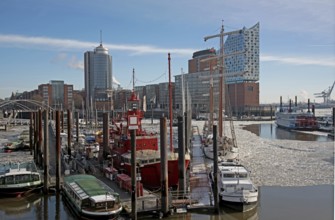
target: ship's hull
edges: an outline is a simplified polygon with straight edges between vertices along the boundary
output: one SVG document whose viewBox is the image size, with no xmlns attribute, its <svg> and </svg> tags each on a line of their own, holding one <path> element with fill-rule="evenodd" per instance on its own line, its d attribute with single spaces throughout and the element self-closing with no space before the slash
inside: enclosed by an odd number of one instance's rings
<svg viewBox="0 0 335 220">
<path fill-rule="evenodd" d="M 256 202 L 245 203 L 241 202 L 234 202 L 222 200 L 220 200 L 220 203 L 224 206 L 228 207 L 239 212 L 247 212 L 252 210 L 256 208 L 258 203 Z"/>
<path fill-rule="evenodd" d="M 0 195 L 4 197 L 20 197 L 25 194 L 35 191 L 37 191 L 41 189 L 43 185 L 42 183 L 37 183 L 33 185 L 23 184 L 19 184 L 5 185 L 0 187 Z"/>
<path fill-rule="evenodd" d="M 105 220 L 117 219 L 120 214 L 122 210 L 122 207 L 120 207 L 120 211 L 119 209 L 116 213 L 105 214 L 103 213 L 87 212 L 86 212 L 79 208 L 70 200 L 69 196 L 64 193 L 62 196 L 62 198 L 66 203 L 69 207 L 71 212 L 75 215 L 80 219 L 107 219 Z"/>
<path fill-rule="evenodd" d="M 302 130 L 311 131 L 318 130 L 319 126 L 316 120 L 315 116 L 312 115 L 307 113 L 300 113 L 292 112 L 294 113 L 284 112 L 277 112 L 276 115 L 276 123 L 278 127 L 290 130 Z"/>
<path fill-rule="evenodd" d="M 73 212 L 81 219 L 116 219 L 120 214 L 122 210 L 122 206 L 119 202 L 118 198 L 114 198 L 113 190 L 106 185 L 102 182 L 93 176 L 84 174 L 82 175 L 74 175 L 65 177 L 64 182 L 62 186 L 63 198 L 70 207 Z M 118 197 L 118 194 L 114 194 Z"/>
<path fill-rule="evenodd" d="M 145 187 L 151 189 L 157 189 L 161 187 L 161 165 L 160 161 L 155 163 L 146 164 L 142 166 L 140 166 L 139 171 L 141 174 L 141 181 L 144 186 Z M 178 168 L 178 160 L 169 160 L 168 163 L 168 186 L 173 188 L 178 186 L 179 179 Z M 130 164 L 125 163 L 123 167 L 126 174 L 130 175 L 131 168 Z M 186 159 L 185 162 L 185 166 L 186 170 L 189 166 L 190 161 Z"/>
</svg>

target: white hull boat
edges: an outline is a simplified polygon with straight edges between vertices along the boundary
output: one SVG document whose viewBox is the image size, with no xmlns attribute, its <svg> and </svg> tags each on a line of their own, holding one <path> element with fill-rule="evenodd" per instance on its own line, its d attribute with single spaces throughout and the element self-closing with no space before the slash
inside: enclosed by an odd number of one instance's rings
<svg viewBox="0 0 335 220">
<path fill-rule="evenodd" d="M 250 179 L 249 172 L 244 166 L 238 163 L 234 162 L 221 162 L 218 166 L 218 184 L 220 203 L 225 206 L 229 207 L 241 212 L 245 212 L 249 211 L 253 209 L 257 206 L 258 200 L 258 188 L 254 185 Z M 211 180 L 213 180 L 213 169 L 210 175 Z"/>
</svg>

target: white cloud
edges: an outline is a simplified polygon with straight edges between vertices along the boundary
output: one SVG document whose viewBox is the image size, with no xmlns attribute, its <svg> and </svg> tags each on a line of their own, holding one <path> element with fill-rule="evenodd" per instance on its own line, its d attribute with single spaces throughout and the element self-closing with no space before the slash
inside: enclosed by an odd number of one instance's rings
<svg viewBox="0 0 335 220">
<path fill-rule="evenodd" d="M 45 37 L 33 37 L 21 35 L 8 35 L 0 34 L 0 47 L 2 43 L 6 47 L 11 47 L 26 46 L 38 49 L 40 47 L 43 49 L 48 48 L 52 50 L 70 50 L 77 49 L 84 50 L 89 50 L 97 46 L 95 42 L 90 42 L 67 39 L 61 39 Z M 133 54 L 165 54 L 169 52 L 181 56 L 191 57 L 194 51 L 199 50 L 194 48 L 162 48 L 149 45 L 137 45 L 115 44 L 103 44 L 110 50 L 127 51 Z M 284 56 L 261 54 L 260 60 L 264 62 L 279 62 L 297 65 L 317 65 L 335 67 L 335 57 L 326 57 L 322 58 L 316 57 L 304 57 Z M 69 58 L 66 53 L 62 52 L 57 55 L 51 62 L 67 62 L 67 66 L 77 69 L 83 69 L 84 67 L 83 62 L 73 56 Z"/>
<path fill-rule="evenodd" d="M 78 59 L 76 58 L 78 57 L 72 56 L 69 60 L 67 64 L 67 66 L 73 69 L 85 70 L 84 69 L 84 65 L 83 61 L 82 61 Z"/>
<path fill-rule="evenodd" d="M 41 47 L 41 49 L 45 49 L 45 47 L 52 49 L 62 50 L 77 49 L 86 50 L 90 50 L 98 45 L 94 42 L 90 42 L 82 41 L 67 39 L 60 39 L 45 37 L 35 37 L 20 35 L 8 35 L 0 34 L 0 44 L 4 44 L 6 47 L 10 46 L 15 47 L 22 46 L 37 47 Z M 166 54 L 169 52 L 177 55 L 190 56 L 198 49 L 186 48 L 161 48 L 149 45 L 137 45 L 115 44 L 104 44 L 104 46 L 111 50 L 127 51 L 136 54 L 149 54 L 162 53 Z"/>
<path fill-rule="evenodd" d="M 296 57 L 282 56 L 266 55 L 262 55 L 261 53 L 260 57 L 260 61 L 265 62 L 278 62 L 290 64 L 299 65 L 315 65 L 326 66 L 335 67 L 335 58 L 333 57 L 322 58 L 308 57 Z"/>
<path fill-rule="evenodd" d="M 309 94 L 306 90 L 302 89 L 300 90 L 300 94 L 299 94 L 301 98 L 301 100 L 302 102 L 306 102 L 308 100 L 309 96 Z"/>
<path fill-rule="evenodd" d="M 64 62 L 66 66 L 72 69 L 84 70 L 84 65 L 83 61 L 78 59 L 77 57 L 73 55 L 69 57 L 68 54 L 62 52 L 62 53 L 57 54 L 51 61 L 53 63 L 60 64 L 64 64 Z"/>
</svg>

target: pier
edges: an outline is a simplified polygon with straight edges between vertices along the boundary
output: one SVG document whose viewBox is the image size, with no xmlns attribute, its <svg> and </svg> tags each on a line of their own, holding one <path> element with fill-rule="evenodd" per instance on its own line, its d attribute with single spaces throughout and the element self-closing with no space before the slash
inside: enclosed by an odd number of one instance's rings
<svg viewBox="0 0 335 220">
<path fill-rule="evenodd" d="M 275 140 L 271 141 L 267 139 L 257 138 L 256 135 L 237 126 L 237 133 L 241 149 L 240 155 L 242 161 L 252 169 L 254 181 L 260 186 L 267 185 L 293 186 L 327 184 L 332 184 L 333 176 L 333 165 L 329 165 L 329 161 L 333 161 L 331 157 L 325 160 L 333 151 L 333 142 L 319 142 L 309 141 L 305 141 L 296 145 L 296 141 L 284 140 Z M 203 121 L 192 121 L 192 143 L 190 147 L 192 158 L 189 169 L 187 172 L 187 192 L 182 192 L 169 190 L 169 210 L 171 215 L 190 216 L 198 215 L 198 213 L 207 215 L 214 212 L 214 196 L 209 183 L 207 174 L 212 162 L 203 157 L 201 146 L 201 136 L 199 130 L 202 131 Z M 94 175 L 113 188 L 115 192 L 119 193 L 125 213 L 131 213 L 131 192 L 120 187 L 119 183 L 105 172 L 103 163 L 96 159 L 87 159 L 87 163 L 89 168 L 85 170 L 85 166 L 77 164 L 76 170 L 68 167 L 66 163 L 61 162 L 61 168 L 60 184 L 62 184 L 62 178 L 66 175 L 76 172 L 83 172 Z M 162 217 L 161 210 L 161 195 L 160 191 L 150 191 L 143 189 L 143 196 L 137 197 L 137 212 L 139 216 Z M 49 120 L 49 136 L 50 162 L 48 182 L 49 186 L 48 194 L 56 192 L 56 169 L 55 162 L 56 158 L 55 151 L 56 139 L 53 132 L 52 125 L 55 121 Z M 2 162 L 13 161 L 33 160 L 34 156 L 28 151 L 15 151 L 1 154 Z M 18 124 L 9 126 L 7 131 L 1 131 L 3 138 L 16 136 L 24 130 L 27 130 L 27 126 Z M 311 172 L 316 169 L 317 164 L 317 168 L 322 166 L 325 171 L 321 180 L 316 173 Z M 73 157 L 69 160 L 66 147 L 64 147 L 65 154 L 62 155 L 61 160 L 68 161 L 73 161 L 78 158 Z M 71 149 L 74 153 L 79 147 L 78 141 L 74 141 Z M 258 215 L 267 211 L 263 205 L 262 209 L 258 209 Z M 263 201 L 266 201 L 267 192 L 263 192 Z M 155 130 L 159 127 L 157 122 L 153 126 Z M 271 172 L 275 169 L 279 169 L 273 176 Z M 42 143 L 42 156 L 44 153 L 43 148 L 45 143 Z M 295 178 L 288 178 L 287 173 L 291 176 L 295 176 Z M 295 170 L 288 169 L 288 167 L 295 167 Z M 279 167 L 278 163 L 287 165 Z M 244 122 L 244 126 L 252 123 Z M 257 155 L 253 152 L 262 152 Z M 145 125 L 149 127 L 149 121 Z M 63 130 L 67 131 L 66 125 Z M 60 197 L 58 192 L 56 196 Z M 41 166 L 40 171 L 43 173 Z M 42 131 L 44 135 L 44 129 Z"/>
<path fill-rule="evenodd" d="M 197 126 L 193 126 L 191 132 L 191 143 L 189 148 L 191 155 L 191 160 L 188 172 L 187 181 L 188 188 L 184 191 L 168 189 L 168 210 L 170 214 L 190 212 L 204 212 L 202 213 L 214 212 L 213 195 L 208 174 L 211 164 L 207 162 L 203 154 L 201 147 L 202 144 L 201 135 Z M 78 173 L 85 173 L 94 175 L 110 187 L 116 192 L 119 193 L 125 212 L 131 214 L 132 206 L 131 191 L 123 187 L 121 183 L 117 180 L 115 175 L 112 179 L 110 174 L 106 173 L 107 161 L 101 164 L 98 158 L 88 159 L 84 159 L 83 163 L 80 162 L 81 159 L 73 155 L 71 160 L 66 154 L 66 150 L 63 149 L 62 154 L 62 174 L 59 182 L 62 183 L 62 176 L 73 172 Z M 160 190 L 154 192 L 144 189 L 143 191 L 136 199 L 136 211 L 139 216 L 145 215 L 162 216 L 162 199 Z M 56 184 L 55 167 L 50 166 L 50 182 L 48 183 L 50 188 L 55 188 Z M 50 136 L 54 137 L 54 133 L 57 129 L 54 127 L 57 123 L 51 122 Z M 72 146 L 73 152 L 76 152 L 79 147 L 77 142 Z M 55 137 L 50 139 L 50 146 L 55 146 Z M 55 147 L 50 150 L 50 155 L 55 155 Z M 49 164 L 55 164 L 54 158 Z M 99 152 L 101 155 L 102 151 Z"/>
</svg>

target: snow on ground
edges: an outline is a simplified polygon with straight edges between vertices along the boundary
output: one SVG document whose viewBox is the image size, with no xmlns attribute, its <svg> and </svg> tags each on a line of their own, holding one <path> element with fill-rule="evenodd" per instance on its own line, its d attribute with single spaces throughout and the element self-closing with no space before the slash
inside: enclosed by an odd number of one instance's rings
<svg viewBox="0 0 335 220">
<path fill-rule="evenodd" d="M 252 181 L 259 186 L 302 186 L 315 185 L 334 184 L 334 142 L 325 142 L 305 141 L 287 140 L 269 139 L 261 138 L 251 132 L 242 129 L 243 125 L 259 123 L 273 123 L 271 122 L 246 122 L 236 121 L 234 124 L 237 142 L 239 149 L 239 159 L 251 172 Z M 194 121 L 193 124 L 198 126 L 201 132 L 204 121 Z M 229 126 L 228 122 L 225 127 Z"/>
</svg>

